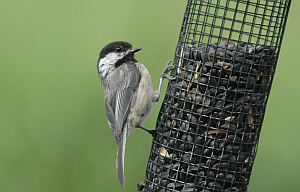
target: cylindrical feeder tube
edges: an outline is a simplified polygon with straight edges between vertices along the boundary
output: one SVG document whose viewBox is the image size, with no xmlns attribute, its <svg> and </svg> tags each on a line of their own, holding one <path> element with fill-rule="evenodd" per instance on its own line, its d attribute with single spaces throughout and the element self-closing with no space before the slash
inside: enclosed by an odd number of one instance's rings
<svg viewBox="0 0 300 192">
<path fill-rule="evenodd" d="M 247 191 L 252 168 L 257 150 L 260 132 L 275 70 L 291 1 L 287 0 L 270 1 L 262 0 L 188 0 L 174 59 L 175 68 L 171 74 L 177 79 L 169 82 L 165 97 L 157 121 L 156 130 L 147 167 L 144 191 L 156 191 L 160 192 L 175 191 L 199 191 L 203 192 L 218 191 Z"/>
</svg>

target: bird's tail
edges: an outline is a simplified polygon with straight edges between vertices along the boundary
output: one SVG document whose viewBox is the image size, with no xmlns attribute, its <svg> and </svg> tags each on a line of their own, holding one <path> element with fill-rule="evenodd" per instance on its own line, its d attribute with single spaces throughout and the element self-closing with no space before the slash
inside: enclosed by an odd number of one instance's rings
<svg viewBox="0 0 300 192">
<path fill-rule="evenodd" d="M 121 137 L 121 141 L 118 148 L 117 155 L 116 164 L 117 174 L 119 182 L 123 188 L 125 184 L 124 169 L 124 164 L 125 148 L 126 142 L 127 130 L 126 125 L 123 129 L 122 135 Z"/>
</svg>

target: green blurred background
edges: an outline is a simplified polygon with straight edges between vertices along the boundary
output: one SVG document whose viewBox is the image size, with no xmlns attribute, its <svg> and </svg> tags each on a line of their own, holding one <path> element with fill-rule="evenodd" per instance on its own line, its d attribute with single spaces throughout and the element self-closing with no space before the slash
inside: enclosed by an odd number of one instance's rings
<svg viewBox="0 0 300 192">
<path fill-rule="evenodd" d="M 116 177 L 115 162 L 117 147 L 111 134 L 105 117 L 102 88 L 96 66 L 99 52 L 104 45 L 114 40 L 125 40 L 144 49 L 135 56 L 138 60 L 145 64 L 152 76 L 154 87 L 157 87 L 159 77 L 165 62 L 173 58 L 185 9 L 186 0 L 153 0 L 149 1 L 131 0 L 104 1 L 99 0 L 79 1 L 46 0 L 8 1 L 0 0 L 0 160 L 0 192 L 54 192 L 136 191 L 136 182 L 144 180 L 147 161 L 151 146 L 151 136 L 141 130 L 136 130 L 128 137 L 125 160 L 125 174 L 126 182 L 125 189 L 121 188 Z M 249 192 L 265 192 L 300 191 L 300 184 L 298 178 L 300 170 L 299 138 L 300 132 L 297 122 L 299 114 L 299 50 L 299 32 L 300 2 L 294 0 L 291 7 L 276 73 L 261 134 L 258 153 L 250 181 Z M 148 128 L 154 128 L 161 102 L 154 105 L 153 110 L 144 125 Z M 165 81 L 163 93 L 167 85 Z"/>
</svg>

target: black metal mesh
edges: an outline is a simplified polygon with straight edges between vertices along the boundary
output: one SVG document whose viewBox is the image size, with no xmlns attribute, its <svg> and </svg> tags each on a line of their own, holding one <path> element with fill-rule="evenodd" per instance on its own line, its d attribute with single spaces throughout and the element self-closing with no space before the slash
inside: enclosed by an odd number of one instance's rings
<svg viewBox="0 0 300 192">
<path fill-rule="evenodd" d="M 247 0 L 188 0 L 174 61 L 175 69 L 171 72 L 177 79 L 169 83 L 156 125 L 157 133 L 154 137 L 147 168 L 144 191 L 206 191 L 247 191 L 251 172 L 257 149 L 260 131 L 281 45 L 284 30 L 291 1 L 287 0 L 269 1 L 259 0 L 255 1 Z"/>
</svg>

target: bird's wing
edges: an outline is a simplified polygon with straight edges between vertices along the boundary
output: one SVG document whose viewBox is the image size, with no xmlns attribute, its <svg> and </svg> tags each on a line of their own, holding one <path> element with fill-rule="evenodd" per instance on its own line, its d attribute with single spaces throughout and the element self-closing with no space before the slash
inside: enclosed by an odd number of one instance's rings
<svg viewBox="0 0 300 192">
<path fill-rule="evenodd" d="M 123 126 L 126 120 L 129 110 L 130 105 L 133 97 L 133 95 L 137 88 L 140 80 L 140 73 L 138 68 L 134 65 L 130 63 L 126 63 L 115 70 L 117 70 L 114 76 L 111 80 L 116 82 L 112 83 L 109 83 L 109 89 L 108 93 L 105 97 L 105 108 L 107 119 L 108 120 L 112 135 L 114 136 L 117 144 L 119 145 L 121 138 Z"/>
</svg>

